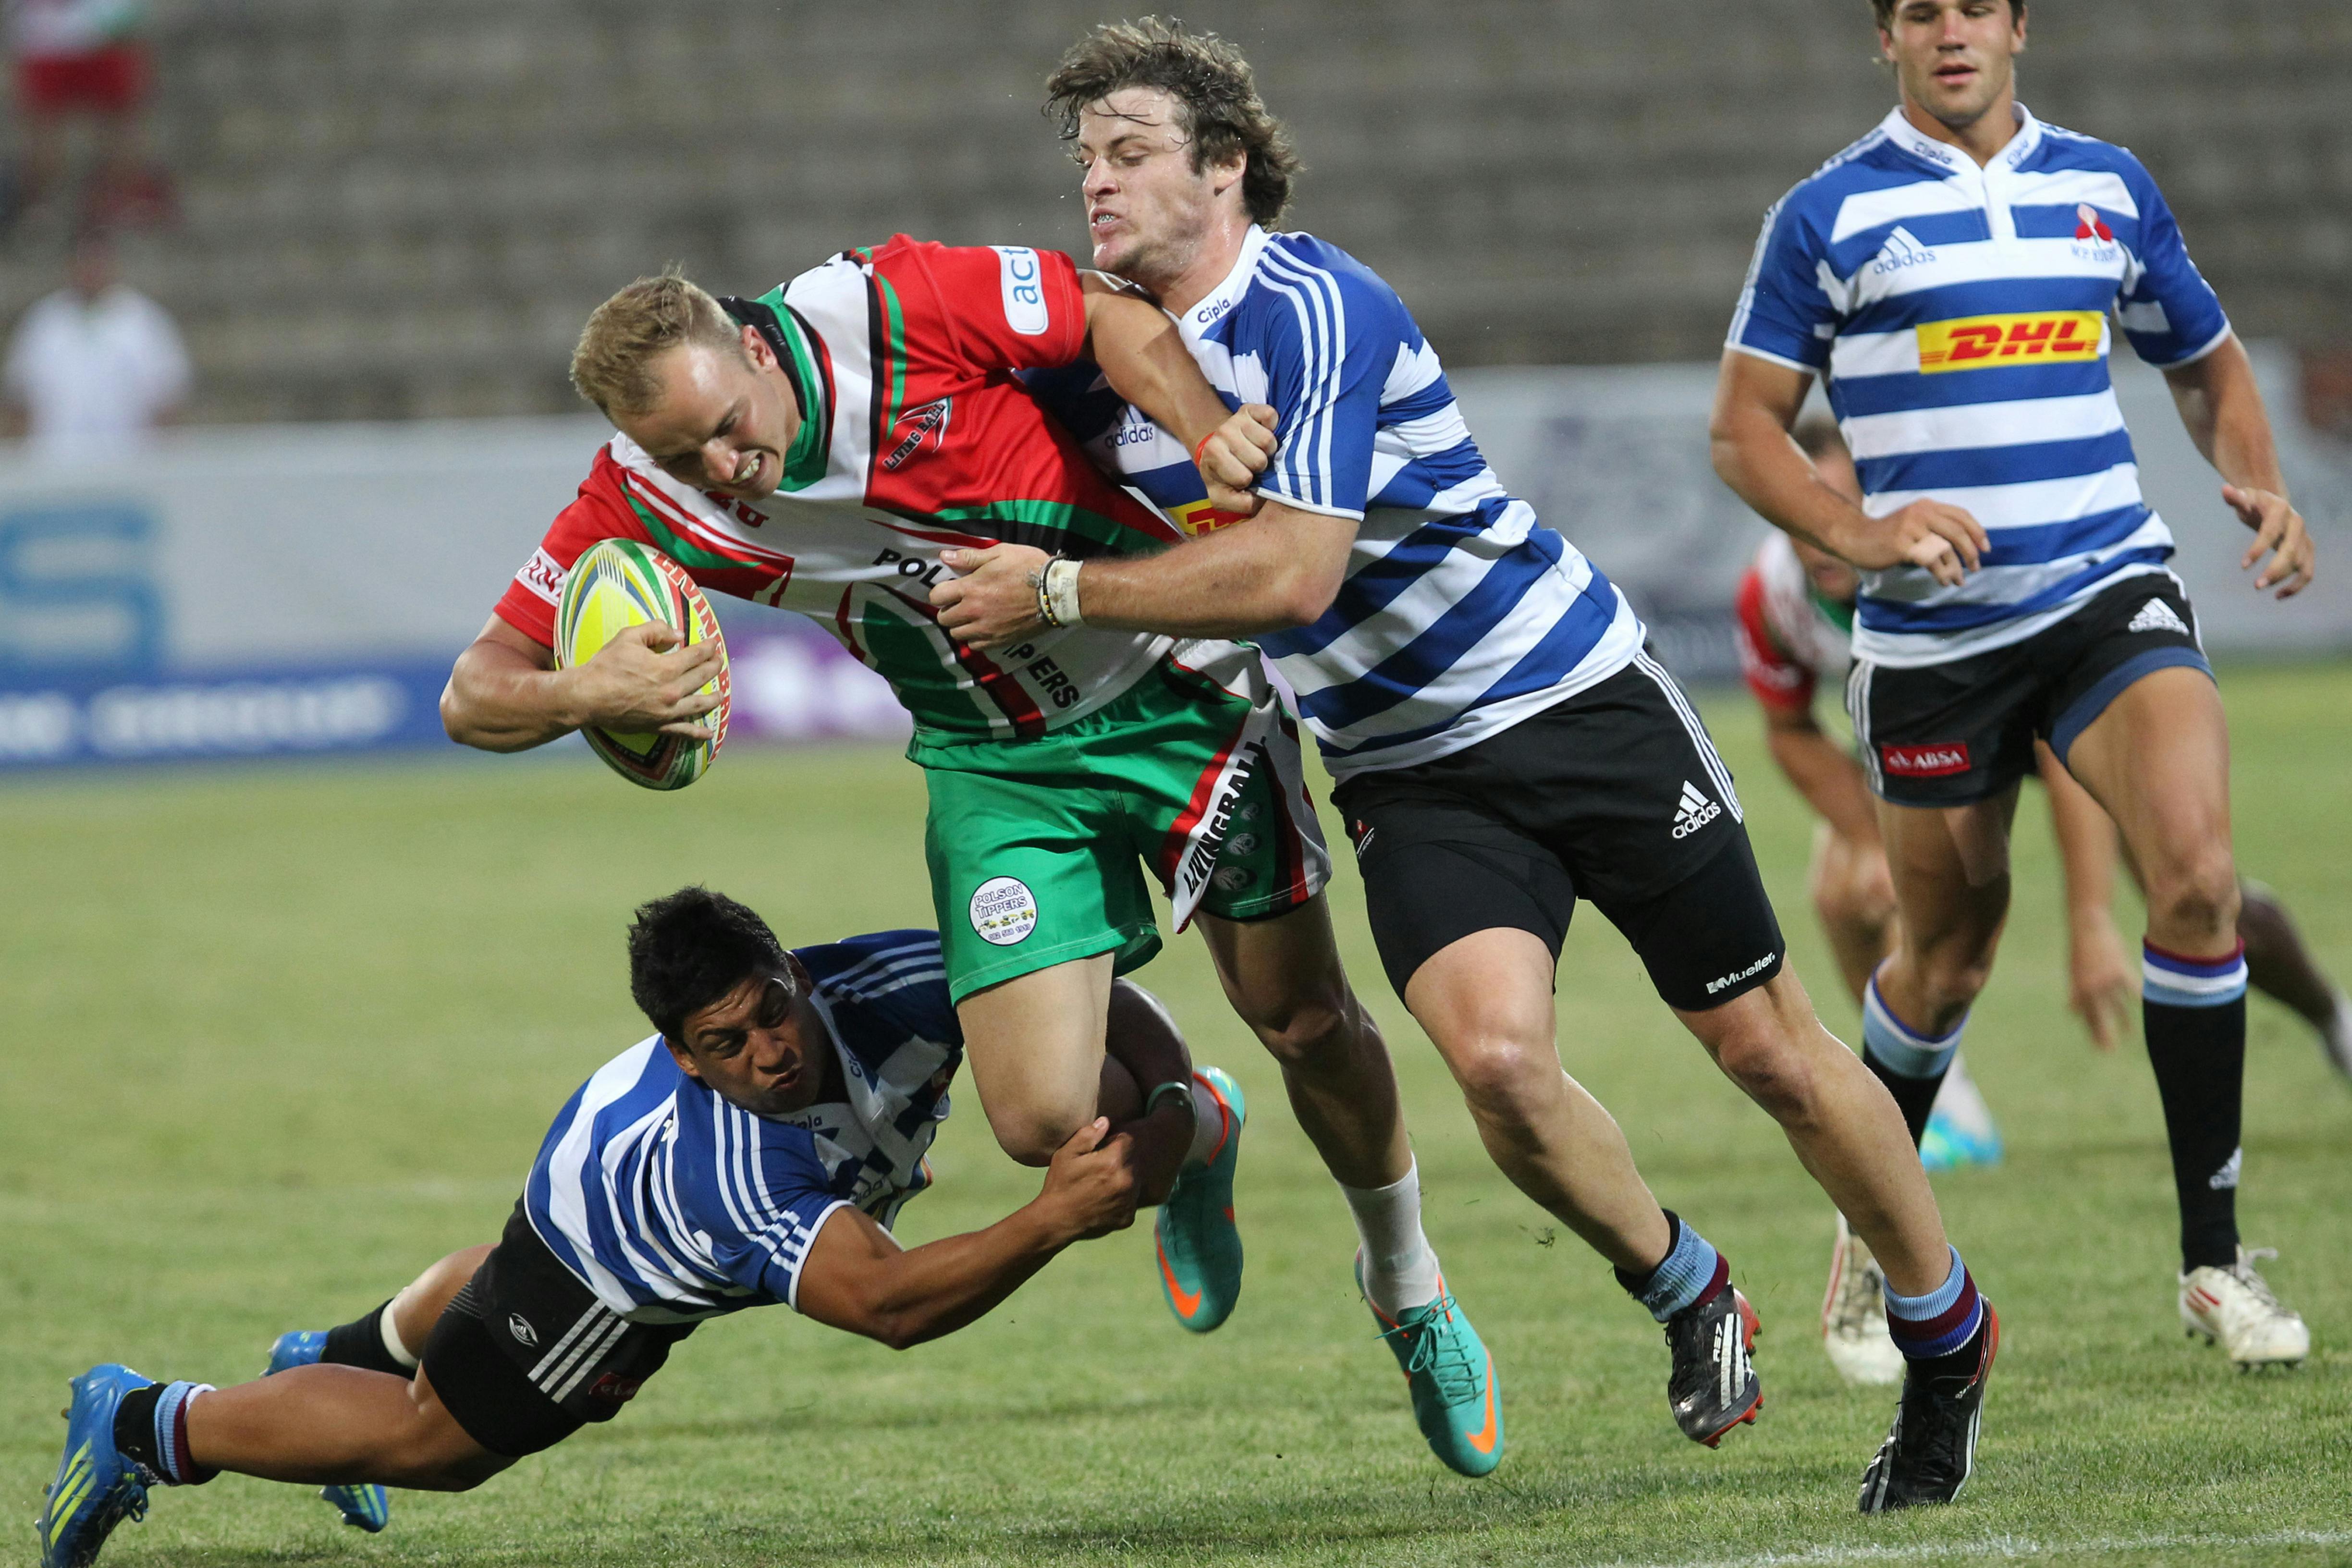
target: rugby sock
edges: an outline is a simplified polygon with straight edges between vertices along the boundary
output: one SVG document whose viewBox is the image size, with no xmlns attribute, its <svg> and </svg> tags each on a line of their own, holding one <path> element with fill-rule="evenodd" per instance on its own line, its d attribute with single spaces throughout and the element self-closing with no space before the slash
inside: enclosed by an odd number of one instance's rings
<svg viewBox="0 0 2352 1568">
<path fill-rule="evenodd" d="M 1665 1211 L 1671 1235 L 1669 1249 L 1664 1258 L 1648 1274 L 1633 1274 L 1621 1268 L 1613 1270 L 1618 1282 L 1662 1323 L 1678 1312 L 1713 1297 L 1728 1283 L 1727 1264 L 1717 1250 L 1672 1210 Z"/>
<path fill-rule="evenodd" d="M 403 1362 L 393 1351 L 397 1337 L 391 1326 L 391 1312 L 397 1297 L 353 1321 L 329 1330 L 320 1360 L 322 1363 L 349 1365 L 404 1377 L 412 1375 L 417 1363 L 412 1355 Z"/>
<path fill-rule="evenodd" d="M 196 1464 L 188 1453 L 186 1407 L 197 1395 L 213 1390 L 214 1385 L 180 1381 L 150 1385 L 125 1395 L 118 1407 L 112 1432 L 116 1448 L 150 1476 L 168 1485 L 197 1485 L 212 1479 L 218 1470 Z"/>
<path fill-rule="evenodd" d="M 1216 1156 L 1228 1134 L 1227 1115 L 1223 1106 L 1204 1079 L 1195 1074 L 1191 1089 L 1194 1110 L 1194 1128 L 1192 1144 L 1185 1162 L 1188 1166 L 1202 1166 Z"/>
<path fill-rule="evenodd" d="M 1339 1184 L 1359 1231 L 1365 1291 L 1372 1305 L 1391 1318 L 1435 1300 L 1443 1288 L 1438 1261 L 1423 1231 L 1417 1163 L 1412 1163 L 1400 1181 L 1379 1188 L 1363 1189 Z"/>
<path fill-rule="evenodd" d="M 1974 1375 L 1982 1349 L 1976 1342 L 1984 1323 L 1984 1304 L 1957 1248 L 1951 1247 L 1948 1278 L 1936 1290 L 1910 1298 L 1896 1293 L 1890 1282 L 1883 1287 L 1889 1334 L 1908 1361 L 1923 1363 L 1921 1373 L 1931 1377 Z"/>
<path fill-rule="evenodd" d="M 1920 1035 L 1899 1020 L 1883 999 L 1874 972 L 1865 987 L 1863 1016 L 1864 1061 L 1891 1093 L 1902 1113 L 1916 1147 L 1922 1137 L 1952 1058 L 1958 1050 L 1966 1023 L 1966 1015 L 1943 1036 Z"/>
<path fill-rule="evenodd" d="M 2206 1266 L 2231 1268 L 2237 1261 L 2235 1200 L 2242 1163 L 2241 1127 L 2247 975 L 2242 942 L 2229 954 L 2207 959 L 2175 954 L 2144 942 L 2143 995 L 2145 1037 L 2164 1110 L 2181 1219 L 2182 1272 Z"/>
</svg>

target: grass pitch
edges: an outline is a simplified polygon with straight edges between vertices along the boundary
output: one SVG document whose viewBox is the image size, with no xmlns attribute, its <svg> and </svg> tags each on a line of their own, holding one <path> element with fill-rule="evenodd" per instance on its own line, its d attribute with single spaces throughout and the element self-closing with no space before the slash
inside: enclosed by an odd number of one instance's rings
<svg viewBox="0 0 2352 1568">
<path fill-rule="evenodd" d="M 2352 1562 L 2352 1091 L 2327 1073 L 2301 1023 L 2262 1000 L 2252 1008 L 2243 1222 L 2318 1347 L 2301 1373 L 2245 1378 L 2182 1337 L 2173 1307 L 2174 1216 L 2156 1094 L 2139 1048 L 2096 1056 L 2063 1009 L 2063 942 L 2043 808 L 2021 810 L 2018 907 L 1967 1050 L 2011 1144 L 2006 1166 L 1938 1180 L 1948 1218 L 2007 1326 L 1976 1480 L 1958 1507 L 1867 1521 L 1853 1511 L 1860 1471 L 1889 1418 L 1891 1394 L 1841 1387 L 1813 1337 L 1832 1219 L 1769 1121 L 1734 1093 L 1654 998 L 1622 942 L 1587 909 L 1560 967 L 1561 1054 L 1622 1121 L 1652 1185 L 1724 1247 L 1764 1319 L 1765 1417 L 1711 1454 L 1680 1438 L 1663 1406 L 1664 1346 L 1600 1262 L 1492 1171 L 1444 1069 L 1381 979 L 1347 868 L 1334 894 L 1349 963 L 1398 1057 L 1437 1247 L 1501 1367 L 1510 1456 L 1492 1479 L 1461 1481 L 1427 1454 L 1348 1276 L 1352 1232 L 1260 1051 L 1224 1009 L 1199 944 L 1182 938 L 1140 977 L 1171 1002 L 1202 1058 L 1234 1069 L 1255 1110 L 1239 1182 L 1249 1286 L 1231 1324 L 1198 1341 L 1170 1322 L 1152 1282 L 1147 1226 L 1072 1252 L 973 1330 L 901 1355 L 767 1310 L 704 1328 L 626 1414 L 462 1497 L 399 1493 L 387 1535 L 350 1532 L 308 1490 L 236 1478 L 158 1496 L 149 1522 L 117 1532 L 109 1564 L 1368 1563 Z M 586 757 L 72 776 L 0 787 L 6 1084 L 0 1116 L 0 1506 L 10 1560 L 31 1560 L 30 1520 L 57 1457 L 64 1380 L 95 1359 L 222 1384 L 256 1373 L 275 1332 L 352 1318 L 448 1248 L 494 1238 L 550 1117 L 584 1074 L 645 1032 L 626 996 L 620 930 L 633 902 L 698 879 L 746 899 L 793 942 L 929 920 L 916 770 L 872 751 L 742 752 L 677 797 L 634 791 Z M 2343 811 L 2352 667 L 2229 670 L 2241 864 L 2281 889 L 2319 952 L 2352 979 L 2352 834 Z M 1753 713 L 1727 697 L 1710 705 L 1799 965 L 1834 1030 L 1855 1026 L 1802 898 L 1807 818 L 1764 760 Z M 935 1157 L 942 1180 L 904 1218 L 909 1242 L 985 1223 L 1034 1192 L 1034 1176 L 1000 1156 L 967 1089 Z"/>
</svg>

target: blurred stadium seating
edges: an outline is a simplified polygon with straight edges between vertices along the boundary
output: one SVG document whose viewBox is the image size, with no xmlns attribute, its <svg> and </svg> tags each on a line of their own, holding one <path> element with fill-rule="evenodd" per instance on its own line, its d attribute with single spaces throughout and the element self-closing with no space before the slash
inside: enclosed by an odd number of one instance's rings
<svg viewBox="0 0 2352 1568">
<path fill-rule="evenodd" d="M 184 182 L 186 229 L 152 242 L 133 274 L 185 322 L 198 367 L 195 422 L 472 416 L 572 410 L 563 362 L 584 310 L 626 278 L 676 258 L 716 284 L 761 288 L 835 247 L 903 228 L 946 239 L 1073 246 L 1080 237 L 1071 176 L 1036 110 L 1037 85 L 1061 47 L 1108 9 L 1051 1 L 999 6 L 587 0 L 156 0 L 157 145 Z M 1737 5 L 1628 5 L 1620 0 L 1323 1 L 1253 6 L 1215 0 L 1181 9 L 1248 49 L 1274 109 L 1293 121 L 1309 167 L 1294 220 L 1351 247 L 1397 284 L 1454 365 L 1711 358 L 1764 206 L 1885 111 L 1892 84 L 1874 65 L 1865 0 L 1742 0 Z M 2134 146 L 2163 181 L 2196 253 L 2247 334 L 2322 344 L 2352 339 L 2352 124 L 2342 114 L 2352 23 L 2345 0 L 2076 0 L 2037 9 L 2022 96 L 2042 115 Z M 0 318 L 12 317 L 51 279 L 21 242 L 0 279 Z"/>
</svg>

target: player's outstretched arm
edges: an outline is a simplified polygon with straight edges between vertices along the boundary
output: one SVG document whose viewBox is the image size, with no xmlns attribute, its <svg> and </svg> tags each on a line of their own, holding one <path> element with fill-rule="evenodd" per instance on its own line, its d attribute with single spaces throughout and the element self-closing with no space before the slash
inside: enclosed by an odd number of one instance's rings
<svg viewBox="0 0 2352 1568">
<path fill-rule="evenodd" d="M 1203 637 L 1238 637 L 1310 625 L 1329 607 L 1341 584 L 1358 522 L 1265 500 L 1255 516 L 1151 556 L 1056 563 L 1074 582 L 1061 601 L 1063 621 L 1118 629 Z M 1044 626 L 1039 589 L 1050 558 L 1026 546 L 1002 545 L 984 550 L 946 550 L 940 558 L 963 575 L 940 584 L 930 595 L 941 624 L 961 641 L 982 647 L 1033 637 Z"/>
<path fill-rule="evenodd" d="M 2226 480 L 2221 496 L 2256 536 L 2242 558 L 2242 569 L 2251 569 L 2266 553 L 2272 558 L 2254 579 L 2257 591 L 2276 586 L 2281 599 L 2295 595 L 2313 581 L 2315 563 L 2314 547 L 2302 518 L 2289 502 L 2271 427 L 2250 360 L 2242 343 L 2231 334 L 2197 361 L 2164 372 L 2181 418 L 2198 449 Z"/>
<path fill-rule="evenodd" d="M 1873 519 L 1822 479 L 1790 434 L 1811 384 L 1811 374 L 1733 349 L 1724 352 L 1710 426 L 1712 463 L 1720 479 L 1750 507 L 1784 531 L 1868 571 L 1909 564 L 1927 567 L 1942 584 L 1956 585 L 1978 567 L 1989 543 L 1983 529 L 1967 510 L 1931 500 L 1918 500 L 1883 518 Z"/>
<path fill-rule="evenodd" d="M 1099 1117 L 1075 1133 L 1054 1156 L 1039 1196 L 985 1230 L 945 1237 L 905 1251 L 874 1219 L 850 1205 L 836 1209 L 819 1230 L 800 1272 L 795 1304 L 803 1314 L 901 1350 L 951 1332 L 984 1316 L 1067 1245 L 1131 1225 L 1136 1208 L 1136 1184 L 1125 1134 L 1108 1136 L 1108 1122 Z"/>
<path fill-rule="evenodd" d="M 1811 711 L 1767 710 L 1767 744 L 1777 764 L 1811 807 L 1840 837 L 1857 845 L 1876 846 L 1880 839 L 1874 806 L 1860 765 L 1820 727 Z"/>
<path fill-rule="evenodd" d="M 494 615 L 476 640 L 458 657 L 439 704 L 445 729 L 454 742 L 497 752 L 528 750 L 589 724 L 623 731 L 659 731 L 699 740 L 709 735 L 695 721 L 716 706 L 717 697 L 700 692 L 720 656 L 719 644 L 703 641 L 679 649 L 676 630 L 654 622 L 624 630 L 586 663 L 569 670 L 555 669 L 552 651 Z"/>
</svg>

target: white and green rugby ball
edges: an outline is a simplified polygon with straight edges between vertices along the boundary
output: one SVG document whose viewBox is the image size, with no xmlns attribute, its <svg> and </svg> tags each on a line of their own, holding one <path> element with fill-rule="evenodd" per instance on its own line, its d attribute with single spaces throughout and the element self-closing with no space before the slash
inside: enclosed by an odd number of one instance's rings
<svg viewBox="0 0 2352 1568">
<path fill-rule="evenodd" d="M 712 735 L 703 742 L 661 732 L 624 732 L 589 726 L 583 731 L 592 748 L 613 770 L 643 787 L 662 791 L 684 788 L 706 773 L 726 740 L 731 703 L 730 676 L 719 624 L 698 586 L 674 561 L 657 550 L 633 541 L 613 538 L 597 542 L 577 559 L 565 579 L 556 616 L 554 654 L 559 668 L 584 664 L 627 627 L 658 620 L 679 632 L 687 646 L 709 641 L 719 647 L 718 673 L 701 689 L 717 697 L 718 706 L 699 721 Z"/>
</svg>

